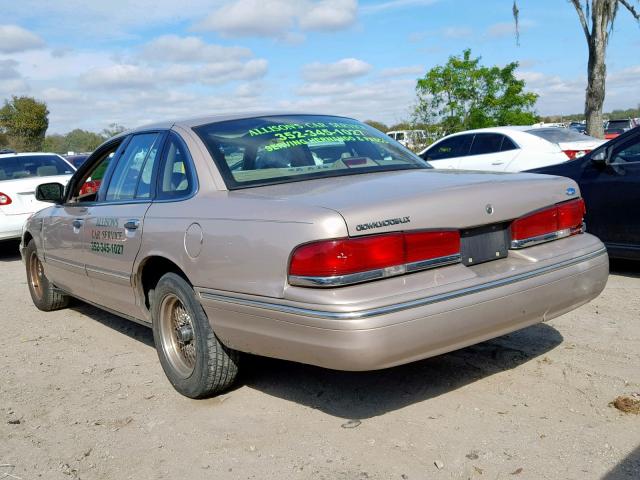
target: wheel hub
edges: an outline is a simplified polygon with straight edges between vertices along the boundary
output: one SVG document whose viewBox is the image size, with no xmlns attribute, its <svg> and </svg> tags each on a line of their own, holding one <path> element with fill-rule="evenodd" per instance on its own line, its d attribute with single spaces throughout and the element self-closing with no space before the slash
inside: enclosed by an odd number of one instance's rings
<svg viewBox="0 0 640 480">
<path fill-rule="evenodd" d="M 182 325 L 176 329 L 176 334 L 179 342 L 187 344 L 186 343 L 190 342 L 193 338 L 193 328 L 189 325 Z"/>
</svg>

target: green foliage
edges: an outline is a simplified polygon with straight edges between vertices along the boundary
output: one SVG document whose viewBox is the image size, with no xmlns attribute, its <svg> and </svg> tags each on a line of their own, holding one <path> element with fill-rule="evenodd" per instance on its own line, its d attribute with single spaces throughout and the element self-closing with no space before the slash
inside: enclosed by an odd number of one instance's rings
<svg viewBox="0 0 640 480">
<path fill-rule="evenodd" d="M 445 66 L 437 66 L 428 71 L 417 83 L 418 104 L 415 113 L 418 120 L 427 123 L 439 122 L 444 130 L 449 133 L 470 129 L 504 125 L 518 125 L 535 123 L 537 119 L 534 110 L 538 95 L 534 93 L 525 91 L 525 82 L 516 78 L 514 73 L 518 66 L 518 62 L 512 62 L 501 68 L 497 66 L 489 67 L 480 65 L 481 57 L 471 58 L 471 49 L 466 49 L 461 56 L 451 56 Z"/>
<path fill-rule="evenodd" d="M 56 134 L 45 137 L 44 150 L 52 152 L 65 154 L 68 152 L 74 152 L 79 153 L 86 152 L 90 152 L 96 149 L 99 145 L 105 141 L 104 137 L 98 134 L 88 131 L 80 129 L 75 129 L 64 135 Z"/>
<path fill-rule="evenodd" d="M 385 124 L 384 123 L 373 120 L 365 120 L 364 123 L 384 133 L 388 132 L 389 131 L 389 127 Z"/>
<path fill-rule="evenodd" d="M 48 116 L 49 112 L 45 103 L 37 100 L 31 97 L 23 96 L 20 97 L 12 96 L 11 100 L 5 100 L 4 105 L 0 110 L 0 132 L 5 135 L 8 146 L 18 151 L 38 151 L 42 149 L 46 131 L 48 127 Z"/>
</svg>

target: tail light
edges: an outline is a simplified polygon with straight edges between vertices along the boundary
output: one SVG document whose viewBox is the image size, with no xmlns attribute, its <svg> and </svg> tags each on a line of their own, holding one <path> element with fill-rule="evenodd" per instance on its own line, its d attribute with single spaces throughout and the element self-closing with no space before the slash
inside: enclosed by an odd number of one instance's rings
<svg viewBox="0 0 640 480">
<path fill-rule="evenodd" d="M 87 180 L 82 186 L 79 192 L 81 196 L 90 194 L 97 193 L 100 187 L 101 181 L 102 180 Z"/>
<path fill-rule="evenodd" d="M 579 158 L 580 158 L 590 152 L 591 150 L 586 149 L 584 150 L 563 150 L 563 153 L 570 159 L 568 160 L 573 160 Z"/>
<path fill-rule="evenodd" d="M 4 206 L 9 205 L 12 203 L 12 199 L 7 195 L 1 192 L 0 193 L 0 206 Z"/>
<path fill-rule="evenodd" d="M 521 248 L 577 234 L 583 232 L 583 219 L 586 212 L 583 199 L 576 199 L 556 205 L 515 220 L 511 223 L 511 249 Z"/>
<path fill-rule="evenodd" d="M 293 251 L 289 268 L 289 282 L 294 285 L 325 287 L 340 286 L 393 276 L 443 265 L 460 262 L 460 236 L 458 231 L 426 231 L 424 232 L 396 233 L 354 238 L 345 238 L 319 241 L 299 246 Z"/>
</svg>

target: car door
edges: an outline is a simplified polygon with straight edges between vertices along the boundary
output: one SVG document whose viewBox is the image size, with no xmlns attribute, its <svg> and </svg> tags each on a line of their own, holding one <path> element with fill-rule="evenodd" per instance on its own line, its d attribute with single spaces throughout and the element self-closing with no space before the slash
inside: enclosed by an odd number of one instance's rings
<svg viewBox="0 0 640 480">
<path fill-rule="evenodd" d="M 86 253 L 84 249 L 83 237 L 85 230 L 85 220 L 88 210 L 88 206 L 94 199 L 94 195 L 81 192 L 83 186 L 86 179 L 95 172 L 94 168 L 101 172 L 107 168 L 110 162 L 117 154 L 121 141 L 117 140 L 103 146 L 93 154 L 90 161 L 91 169 L 81 169 L 69 182 L 69 191 L 64 204 L 52 206 L 51 214 L 43 219 L 43 259 L 48 278 L 56 285 L 74 295 L 84 298 L 92 294 L 92 289 L 86 273 Z M 94 176 L 93 182 L 99 181 L 100 173 Z"/>
<path fill-rule="evenodd" d="M 589 161 L 585 165 L 580 178 L 581 189 L 587 205 L 586 225 L 589 232 L 594 234 L 606 243 L 609 248 L 640 251 L 640 217 L 637 213 L 637 209 L 640 204 L 640 134 L 625 139 L 612 145 L 607 166 Z"/>
<path fill-rule="evenodd" d="M 516 146 L 507 136 L 497 133 L 476 133 L 467 156 L 461 158 L 458 167 L 459 169 L 469 170 L 504 171 L 515 155 Z"/>
<path fill-rule="evenodd" d="M 165 135 L 162 131 L 138 133 L 130 136 L 117 161 L 107 172 L 107 180 L 100 186 L 97 201 L 88 207 L 84 223 L 84 249 L 86 253 L 86 270 L 94 291 L 91 301 L 124 314 L 135 316 L 136 309 L 136 298 L 132 285 L 132 267 L 141 246 L 145 213 L 148 209 L 155 194 L 155 179 L 157 163 Z"/>
<path fill-rule="evenodd" d="M 430 163 L 434 168 L 447 169 L 455 169 L 459 168 L 461 157 L 468 155 L 473 139 L 474 134 L 460 134 L 447 137 L 434 144 L 421 154 L 422 158 Z"/>
</svg>

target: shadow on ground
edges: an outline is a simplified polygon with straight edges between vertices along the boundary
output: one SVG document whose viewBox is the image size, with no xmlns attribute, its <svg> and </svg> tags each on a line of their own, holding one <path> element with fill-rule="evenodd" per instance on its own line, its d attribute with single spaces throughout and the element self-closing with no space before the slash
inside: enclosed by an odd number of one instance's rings
<svg viewBox="0 0 640 480">
<path fill-rule="evenodd" d="M 626 260 L 614 259 L 610 259 L 610 273 L 634 278 L 640 278 L 640 261 Z"/>
<path fill-rule="evenodd" d="M 20 260 L 19 245 L 19 240 L 5 240 L 0 242 L 0 262 L 11 262 L 15 261 Z"/>
<path fill-rule="evenodd" d="M 634 450 L 603 477 L 602 480 L 638 480 L 640 477 L 640 446 L 639 446 Z"/>
<path fill-rule="evenodd" d="M 247 356 L 243 365 L 244 373 L 239 380 L 239 386 L 246 385 L 267 394 L 314 408 L 333 416 L 350 419 L 367 419 L 445 394 L 468 384 L 516 367 L 546 353 L 560 344 L 563 338 L 557 330 L 546 324 L 538 324 L 523 330 L 486 342 L 440 356 L 385 370 L 369 372 L 341 372 L 290 362 L 254 356 Z"/>
<path fill-rule="evenodd" d="M 507 335 L 460 350 L 417 362 L 385 370 L 369 372 L 342 372 L 286 361 L 249 355 L 243 357 L 242 372 L 234 388 L 246 386 L 270 395 L 320 410 L 332 416 L 349 419 L 366 419 L 441 395 L 500 372 L 512 369 L 550 351 L 563 341 L 562 335 L 550 325 L 541 323 Z M 118 332 L 137 340 L 150 347 L 154 347 L 153 337 L 151 329 L 79 301 L 74 301 L 70 308 Z"/>
<path fill-rule="evenodd" d="M 128 336 L 133 339 L 137 340 L 150 347 L 154 348 L 154 342 L 151 328 L 147 327 L 113 314 L 106 311 L 83 302 L 79 300 L 73 299 L 70 308 L 118 332 Z"/>
</svg>

